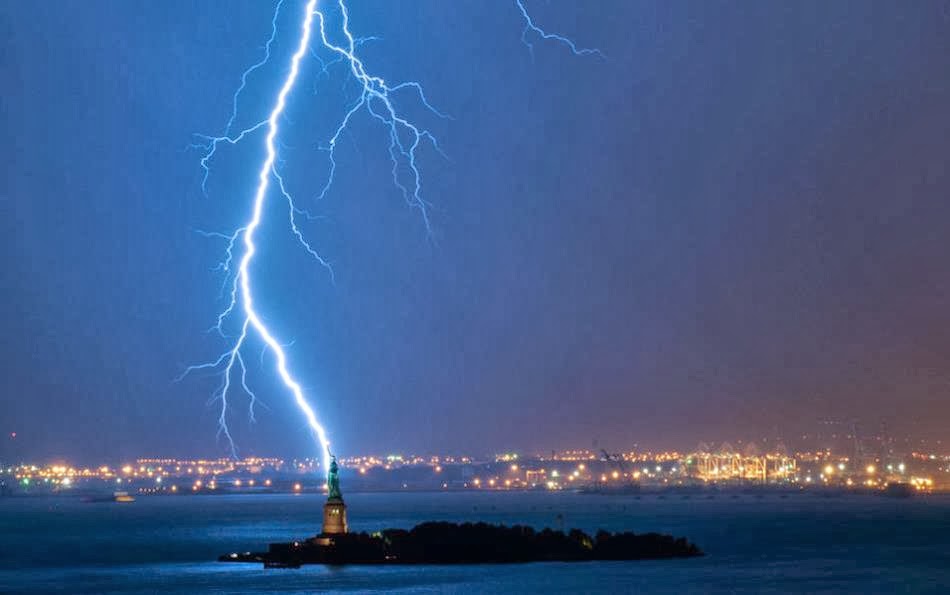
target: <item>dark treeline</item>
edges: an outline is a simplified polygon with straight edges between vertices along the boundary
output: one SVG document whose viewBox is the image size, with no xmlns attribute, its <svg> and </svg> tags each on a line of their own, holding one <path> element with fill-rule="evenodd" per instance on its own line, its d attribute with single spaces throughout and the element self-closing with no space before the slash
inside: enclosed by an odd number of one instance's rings
<svg viewBox="0 0 950 595">
<path fill-rule="evenodd" d="M 545 529 L 538 531 L 530 527 L 517 525 L 511 527 L 481 523 L 426 522 L 410 530 L 388 529 L 378 533 L 353 533 L 333 537 L 333 545 L 319 545 L 313 541 L 288 544 L 272 544 L 269 553 L 235 557 L 221 556 L 224 561 L 259 561 L 274 565 L 294 565 L 312 563 L 343 564 L 445 564 L 506 563 L 550 561 L 626 560 L 676 558 L 703 555 L 698 547 L 685 539 L 655 533 L 637 534 L 631 532 L 615 533 L 600 530 L 593 537 L 577 529 L 566 532 Z"/>
<path fill-rule="evenodd" d="M 550 529 L 536 530 L 530 527 L 518 525 L 510 527 L 480 523 L 457 524 L 445 522 L 429 522 L 418 525 L 411 530 L 389 530 L 381 533 L 388 552 L 407 562 L 447 563 L 474 562 L 509 562 L 585 560 L 619 560 L 669 558 L 701 555 L 700 550 L 685 539 L 654 533 L 645 534 L 598 532 L 593 538 L 576 528 L 567 533 Z"/>
</svg>

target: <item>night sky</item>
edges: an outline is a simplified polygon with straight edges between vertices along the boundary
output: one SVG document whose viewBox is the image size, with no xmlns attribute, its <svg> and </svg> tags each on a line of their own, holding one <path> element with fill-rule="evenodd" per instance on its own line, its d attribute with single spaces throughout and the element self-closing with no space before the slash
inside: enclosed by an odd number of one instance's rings
<svg viewBox="0 0 950 595">
<path fill-rule="evenodd" d="M 267 210 L 254 275 L 259 309 L 287 348 L 296 371 L 340 454 L 399 451 L 485 453 L 589 446 L 693 448 L 698 442 L 781 437 L 790 441 L 823 419 L 887 421 L 895 433 L 948 440 L 950 359 L 950 5 L 936 2 L 642 2 L 526 2 L 537 22 L 607 54 L 576 57 L 556 42 L 535 42 L 534 58 L 520 40 L 523 23 L 513 1 L 374 0 L 350 3 L 353 33 L 380 37 L 361 48 L 368 69 L 393 82 L 416 79 L 450 120 L 436 119 L 407 95 L 399 106 L 438 136 L 448 159 L 424 148 L 419 159 L 435 232 L 432 238 L 392 184 L 386 130 L 363 113 L 340 143 L 335 186 L 321 203 L 313 199 L 329 172 L 323 145 L 357 91 L 341 64 L 324 76 L 310 59 L 282 122 L 281 155 L 289 187 L 320 218 L 302 225 L 315 247 L 334 264 L 335 282 L 292 241 L 281 204 Z M 0 455 L 96 461 L 121 457 L 227 454 L 226 443 L 216 437 L 215 376 L 199 375 L 173 383 L 185 366 L 216 358 L 227 343 L 207 332 L 220 308 L 224 243 L 194 230 L 230 232 L 248 216 L 262 151 L 260 137 L 238 148 L 221 149 L 203 197 L 199 152 L 188 148 L 194 133 L 222 133 L 242 71 L 260 58 L 274 7 L 266 2 L 84 2 L 0 2 L 0 120 L 2 124 L 0 340 Z M 250 425 L 245 396 L 232 395 L 231 429 L 242 455 L 312 456 L 316 449 L 305 424 L 254 342 L 247 352 L 250 382 L 266 405 Z M 299 5 L 288 0 L 271 64 L 250 77 L 238 123 L 246 125 L 265 115 L 298 34 Z"/>
</svg>

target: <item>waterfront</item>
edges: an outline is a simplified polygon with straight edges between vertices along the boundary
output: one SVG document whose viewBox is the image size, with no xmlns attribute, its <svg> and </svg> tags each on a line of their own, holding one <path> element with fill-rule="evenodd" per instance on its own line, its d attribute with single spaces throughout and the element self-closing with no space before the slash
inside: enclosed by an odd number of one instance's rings
<svg viewBox="0 0 950 595">
<path fill-rule="evenodd" d="M 764 592 L 941 592 L 950 584 L 950 497 L 933 495 L 908 499 L 848 495 L 825 497 L 804 494 L 791 496 L 719 495 L 715 497 L 581 495 L 568 492 L 514 493 L 351 493 L 347 498 L 354 530 L 372 530 L 393 526 L 407 527 L 427 519 L 472 520 L 584 529 L 657 531 L 690 537 L 709 554 L 704 558 L 674 561 L 453 567 L 309 567 L 297 570 L 264 570 L 256 565 L 223 565 L 213 560 L 225 551 L 260 548 L 269 542 L 306 537 L 318 530 L 321 495 L 228 495 L 197 497 L 143 497 L 133 504 L 83 503 L 71 497 L 0 498 L 0 592 L 135 592 L 212 590 L 229 593 L 258 591 L 309 592 L 317 590 L 401 592 Z"/>
<path fill-rule="evenodd" d="M 826 450 L 789 453 L 783 448 L 776 452 L 762 454 L 754 444 L 747 444 L 743 454 L 726 443 L 714 451 L 704 448 L 685 455 L 676 451 L 611 453 L 580 450 L 553 452 L 551 457 L 507 453 L 491 457 L 394 455 L 341 457 L 341 475 L 353 491 L 512 490 L 536 489 L 606 491 L 665 491 L 670 488 L 711 489 L 764 488 L 793 492 L 802 489 L 826 491 L 876 492 L 894 489 L 921 492 L 950 491 L 950 455 L 911 451 L 899 455 L 889 448 L 869 456 L 858 450 L 850 456 Z M 303 493 L 327 489 L 320 481 L 319 462 L 313 459 L 285 461 L 279 458 L 207 459 L 140 458 L 134 462 L 81 467 L 61 462 L 0 467 L 0 495 L 53 494 L 99 496 L 117 489 L 145 495 L 166 494 Z"/>
</svg>

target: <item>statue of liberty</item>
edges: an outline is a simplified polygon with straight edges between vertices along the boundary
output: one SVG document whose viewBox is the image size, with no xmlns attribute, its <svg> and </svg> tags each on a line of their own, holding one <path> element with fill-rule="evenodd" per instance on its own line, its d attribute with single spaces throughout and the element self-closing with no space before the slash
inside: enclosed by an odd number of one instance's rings
<svg viewBox="0 0 950 595">
<path fill-rule="evenodd" d="M 331 454 L 331 462 L 328 471 L 327 478 L 328 496 L 324 507 L 322 536 L 338 535 L 347 533 L 346 503 L 344 503 L 339 483 L 339 468 L 335 456 Z"/>
<path fill-rule="evenodd" d="M 335 456 L 331 454 L 331 461 L 329 469 L 327 482 L 328 486 L 328 500 L 342 500 L 342 496 L 339 484 L 339 468 Z"/>
</svg>

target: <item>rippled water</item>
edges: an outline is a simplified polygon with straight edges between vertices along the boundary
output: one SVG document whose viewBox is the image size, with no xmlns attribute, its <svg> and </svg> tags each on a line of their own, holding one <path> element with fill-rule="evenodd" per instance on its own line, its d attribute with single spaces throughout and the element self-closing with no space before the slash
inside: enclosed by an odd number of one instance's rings
<svg viewBox="0 0 950 595">
<path fill-rule="evenodd" d="M 867 496 L 816 497 L 800 495 L 790 496 L 649 497 L 580 495 L 569 493 L 398 493 L 347 495 L 352 529 L 371 530 L 394 526 L 409 527 L 423 520 L 481 520 L 557 527 L 562 517 L 564 528 L 657 531 L 689 537 L 709 554 L 699 559 L 642 562 L 544 563 L 521 565 L 307 568 L 264 570 L 261 566 L 221 564 L 214 561 L 221 552 L 265 549 L 268 542 L 305 538 L 319 530 L 322 500 L 318 495 L 190 496 L 141 498 L 133 504 L 85 503 L 66 497 L 0 499 L 0 592 L 124 593 L 213 591 L 226 593 L 344 591 L 366 592 L 561 592 L 565 593 L 688 592 L 741 593 L 779 592 L 932 593 L 950 592 L 950 497 L 936 496 L 906 500 Z"/>
</svg>

